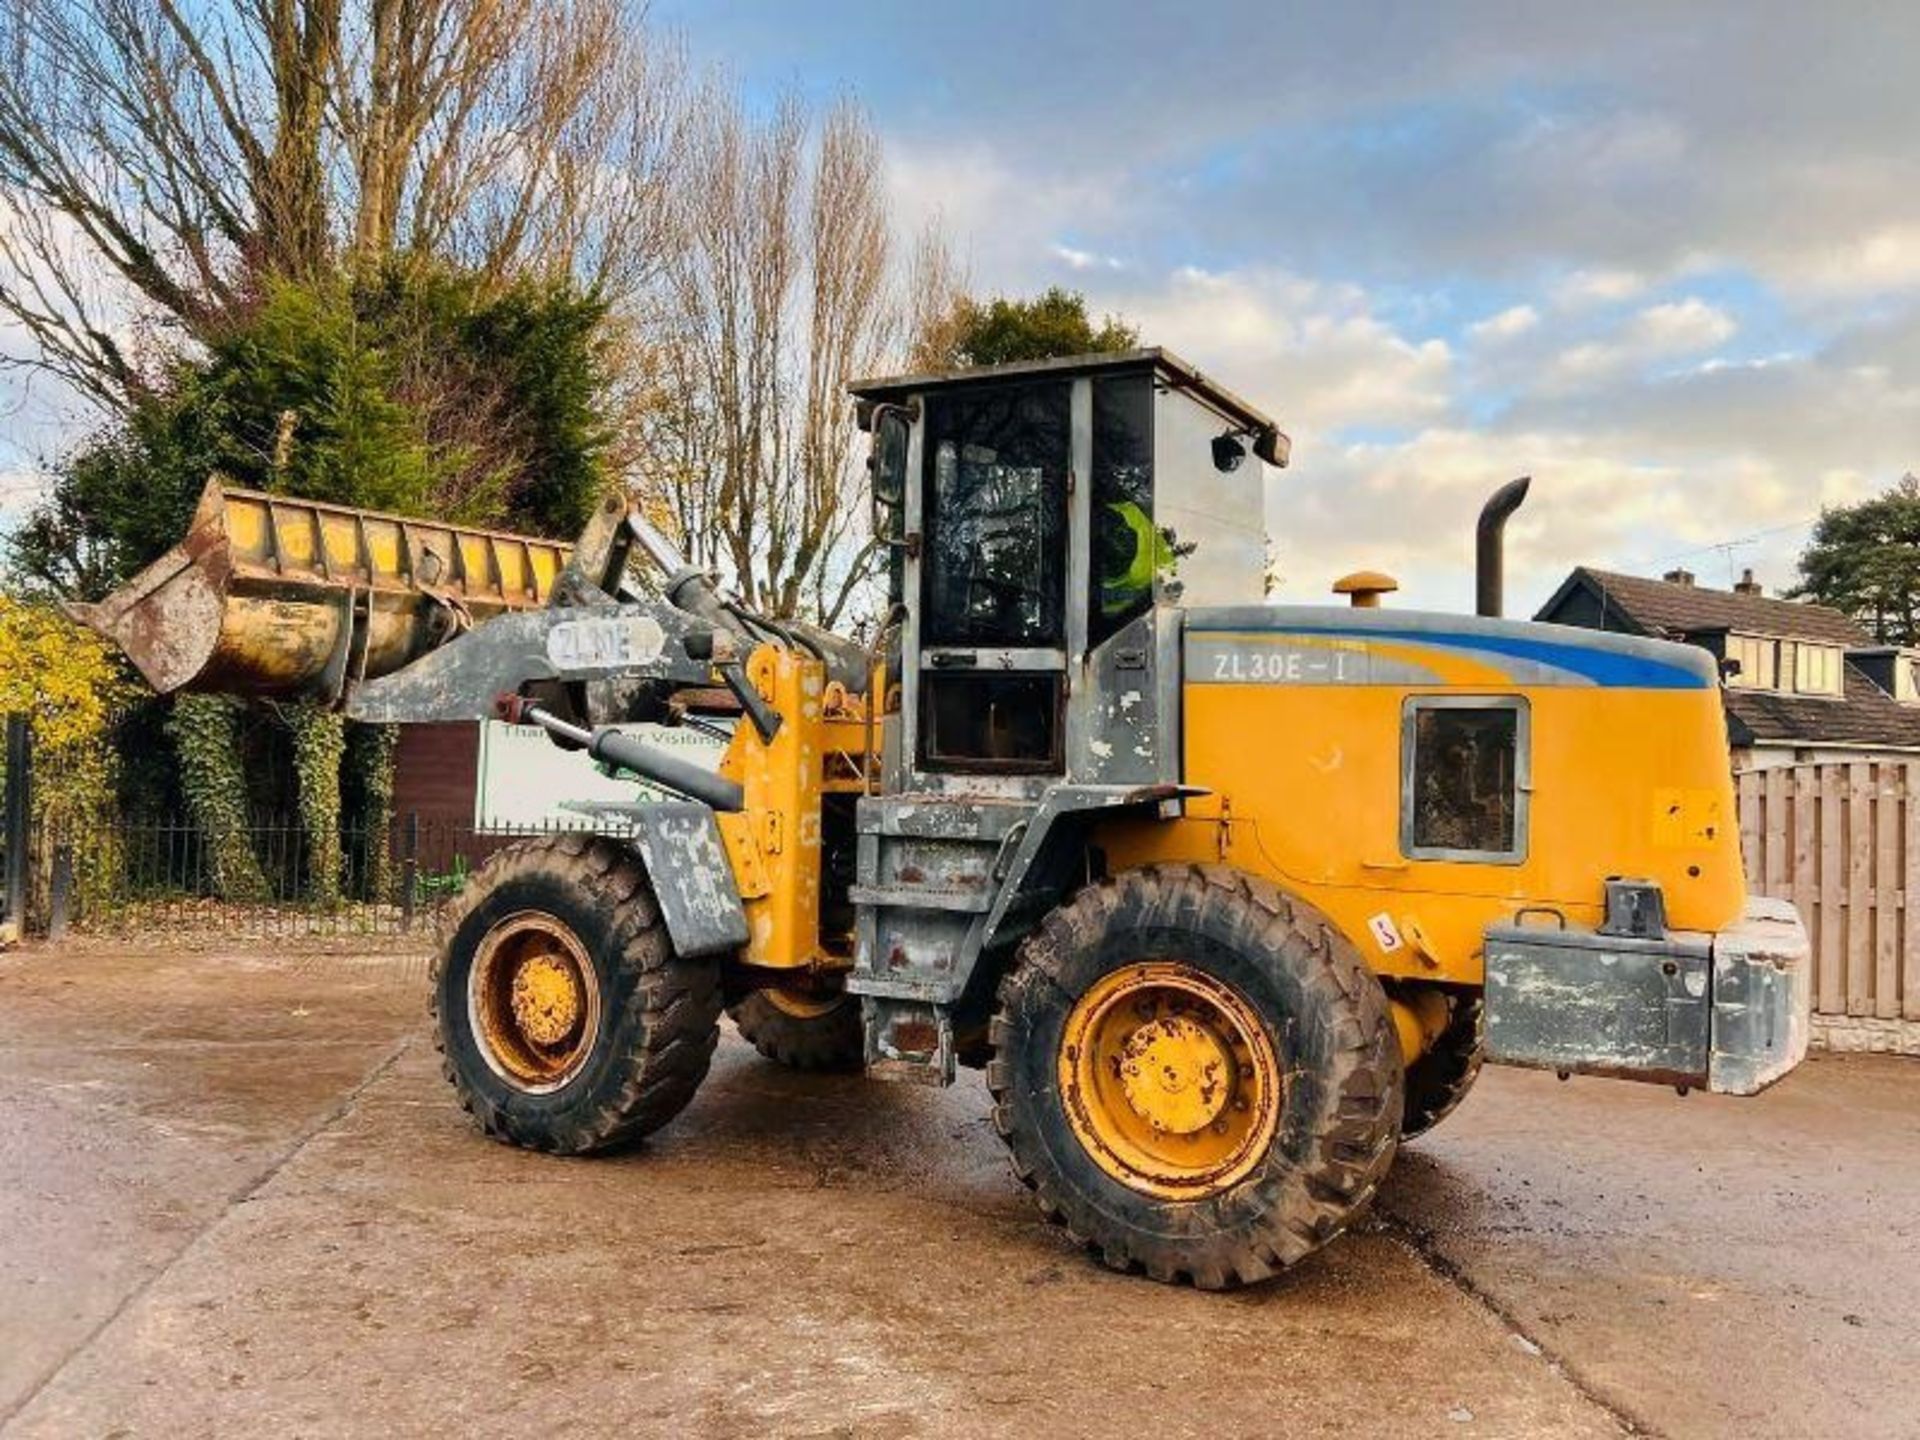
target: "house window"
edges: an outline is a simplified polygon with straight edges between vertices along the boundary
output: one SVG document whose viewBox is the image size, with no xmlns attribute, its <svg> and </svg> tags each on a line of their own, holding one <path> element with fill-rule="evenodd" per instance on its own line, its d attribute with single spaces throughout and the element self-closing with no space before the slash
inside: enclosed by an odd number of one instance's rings
<svg viewBox="0 0 1920 1440">
<path fill-rule="evenodd" d="M 1726 654 L 1727 658 L 1738 662 L 1738 672 L 1730 676 L 1728 683 L 1737 688 L 1762 689 L 1777 689 L 1777 641 L 1759 637 L 1733 634 L 1728 636 Z"/>
<path fill-rule="evenodd" d="M 1837 697 L 1843 694 L 1841 648 L 1809 642 L 1733 634 L 1726 639 L 1726 658 L 1739 662 L 1739 672 L 1728 678 L 1728 684 L 1736 688 L 1772 690 L 1805 695 Z"/>
<path fill-rule="evenodd" d="M 1920 699 L 1920 660 L 1905 656 L 1897 657 L 1895 668 L 1896 676 L 1896 699 L 1910 703 Z"/>
<path fill-rule="evenodd" d="M 1841 653 L 1838 647 L 1810 644 L 1802 642 L 1795 646 L 1794 689 L 1802 694 L 1836 696 L 1842 693 L 1841 674 Z"/>
<path fill-rule="evenodd" d="M 1529 727 L 1527 702 L 1515 697 L 1412 696 L 1404 704 L 1403 733 L 1401 849 L 1412 858 L 1518 863 L 1525 856 L 1528 804 Z"/>
</svg>

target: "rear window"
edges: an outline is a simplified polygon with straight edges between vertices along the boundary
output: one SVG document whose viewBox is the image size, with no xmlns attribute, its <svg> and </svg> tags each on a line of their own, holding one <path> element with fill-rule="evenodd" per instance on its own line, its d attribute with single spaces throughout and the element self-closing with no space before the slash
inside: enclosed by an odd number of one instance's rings
<svg viewBox="0 0 1920 1440">
<path fill-rule="evenodd" d="M 1526 842 L 1527 709 L 1523 700 L 1507 697 L 1446 697 L 1410 697 L 1404 716 L 1402 796 L 1402 851 L 1410 857 L 1513 863 L 1524 857 Z"/>
</svg>

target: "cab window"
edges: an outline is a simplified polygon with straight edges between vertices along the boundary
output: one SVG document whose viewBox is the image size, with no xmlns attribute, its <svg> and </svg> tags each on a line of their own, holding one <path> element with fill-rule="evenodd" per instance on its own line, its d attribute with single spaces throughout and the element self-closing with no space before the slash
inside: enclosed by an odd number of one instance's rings
<svg viewBox="0 0 1920 1440">
<path fill-rule="evenodd" d="M 1091 526 L 1093 583 L 1089 593 L 1088 645 L 1095 647 L 1153 606 L 1155 573 L 1171 560 L 1169 548 L 1153 522 L 1153 382 L 1150 373 L 1096 378 L 1092 384 Z"/>
<path fill-rule="evenodd" d="M 927 529 L 922 636 L 924 644 L 1056 648 L 1064 643 L 1066 476 L 1069 460 L 1069 383 L 999 387 L 930 397 L 926 411 Z"/>
</svg>

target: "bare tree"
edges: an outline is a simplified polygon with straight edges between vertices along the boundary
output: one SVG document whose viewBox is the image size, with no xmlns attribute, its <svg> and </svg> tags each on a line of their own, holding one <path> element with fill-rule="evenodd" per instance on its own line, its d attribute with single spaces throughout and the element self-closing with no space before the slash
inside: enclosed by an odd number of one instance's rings
<svg viewBox="0 0 1920 1440">
<path fill-rule="evenodd" d="M 365 272 L 413 258 L 449 261 L 486 277 L 570 274 L 613 305 L 605 342 L 618 374 L 608 416 L 617 462 L 667 508 L 695 556 L 725 571 L 755 605 L 838 620 L 870 571 L 864 483 L 844 387 L 853 376 L 943 352 L 938 337 L 955 312 L 959 281 L 936 229 L 903 257 L 894 241 L 879 141 L 861 111 L 846 102 L 814 117 L 792 98 L 756 119 L 724 83 L 688 86 L 678 50 L 651 38 L 631 0 L 0 0 L 0 312 L 26 326 L 38 353 L 14 362 L 50 372 L 108 409 L 136 402 L 166 358 L 246 314 L 271 279 Z M 407 372 L 425 389 L 436 381 L 432 355 Z"/>
<path fill-rule="evenodd" d="M 923 374 L 955 365 L 971 310 L 970 287 L 966 271 L 953 253 L 949 238 L 938 215 L 928 220 L 917 237 L 906 272 L 905 289 L 907 339 L 906 370 Z"/>
<path fill-rule="evenodd" d="M 336 84 L 340 133 L 353 164 L 354 250 L 373 257 L 395 251 L 448 256 L 492 274 L 530 268 L 571 274 L 619 302 L 639 292 L 658 265 L 666 214 L 666 182 L 684 110 L 683 64 L 676 48 L 649 40 L 633 7 L 618 0 L 366 0 L 366 11 L 345 51 Z"/>
<path fill-rule="evenodd" d="M 536 271 L 571 274 L 619 303 L 646 287 L 661 259 L 667 176 L 683 110 L 678 54 L 655 45 L 626 0 L 125 0 L 0 0 L 0 309 L 30 331 L 39 353 L 27 361 L 109 408 L 125 405 L 144 380 L 135 337 L 142 323 L 202 339 L 272 275 L 306 276 L 339 262 L 364 265 L 429 254 L 499 276 Z"/>
<path fill-rule="evenodd" d="M 858 108 L 841 102 L 815 123 L 791 96 L 762 121 L 751 120 L 731 93 L 708 88 L 695 105 L 655 339 L 656 383 L 647 419 L 646 479 L 668 507 L 694 559 L 722 570 L 750 603 L 780 615 L 802 615 L 830 625 L 842 618 L 871 570 L 864 479 L 845 386 L 906 356 L 921 311 L 916 280 L 946 284 L 953 270 L 938 239 L 922 240 L 920 265 L 898 265 L 879 140 Z"/>
</svg>

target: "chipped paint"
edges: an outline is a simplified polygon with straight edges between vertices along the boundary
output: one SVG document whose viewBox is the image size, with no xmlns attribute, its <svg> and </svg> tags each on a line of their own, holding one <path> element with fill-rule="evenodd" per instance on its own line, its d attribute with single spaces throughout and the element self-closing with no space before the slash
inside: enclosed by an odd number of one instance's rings
<svg viewBox="0 0 1920 1440">
<path fill-rule="evenodd" d="M 1753 1094 L 1794 1067 L 1805 1054 L 1809 1027 L 1808 941 L 1797 913 L 1782 903 L 1755 899 L 1741 922 L 1714 935 L 1677 931 L 1662 940 L 1607 936 L 1582 928 L 1496 926 L 1486 933 L 1486 1052 L 1496 1062 L 1708 1088 L 1715 1093 Z"/>
<path fill-rule="evenodd" d="M 673 801 L 599 807 L 600 816 L 625 818 L 630 827 L 630 839 L 647 872 L 676 953 L 690 957 L 717 954 L 738 949 L 749 940 L 749 926 L 727 862 L 727 855 L 714 812 L 702 803 Z"/>
<path fill-rule="evenodd" d="M 570 547 L 550 542 L 286 497 L 226 489 L 213 481 L 204 489 L 184 539 L 97 605 L 69 605 L 67 613 L 118 643 L 158 693 L 187 689 L 337 700 L 353 682 L 398 671 L 426 652 L 502 614 L 547 604 Z"/>
</svg>

